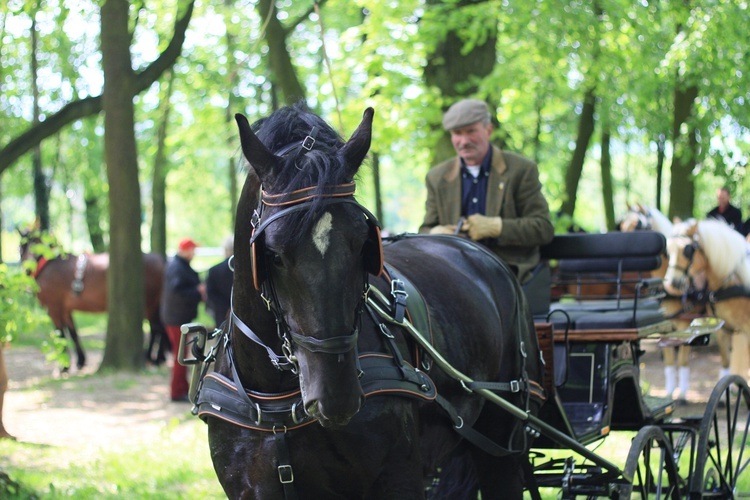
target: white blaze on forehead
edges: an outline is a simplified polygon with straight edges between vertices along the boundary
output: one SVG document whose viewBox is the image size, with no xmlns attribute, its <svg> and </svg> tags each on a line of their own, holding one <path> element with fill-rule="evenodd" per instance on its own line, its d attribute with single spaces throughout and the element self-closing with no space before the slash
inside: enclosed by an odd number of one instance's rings
<svg viewBox="0 0 750 500">
<path fill-rule="evenodd" d="M 330 235 L 332 228 L 332 216 L 330 212 L 325 212 L 316 224 L 312 232 L 313 242 L 315 246 L 321 254 L 324 257 L 330 243 Z"/>
</svg>

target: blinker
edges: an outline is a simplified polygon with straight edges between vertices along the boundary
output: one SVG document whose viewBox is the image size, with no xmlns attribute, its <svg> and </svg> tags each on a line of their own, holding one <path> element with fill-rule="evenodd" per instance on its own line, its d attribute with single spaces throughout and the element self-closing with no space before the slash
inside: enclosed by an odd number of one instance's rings
<svg viewBox="0 0 750 500">
<path fill-rule="evenodd" d="M 684 257 L 692 261 L 693 258 L 697 247 L 696 243 L 692 242 L 691 243 L 685 246 L 683 250 L 683 253 Z"/>
</svg>

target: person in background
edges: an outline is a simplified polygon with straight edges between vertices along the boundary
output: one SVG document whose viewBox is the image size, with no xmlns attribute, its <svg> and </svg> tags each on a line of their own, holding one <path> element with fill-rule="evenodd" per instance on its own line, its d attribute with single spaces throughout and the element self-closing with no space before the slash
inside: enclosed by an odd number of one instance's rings
<svg viewBox="0 0 750 500">
<path fill-rule="evenodd" d="M 554 235 L 548 204 L 542 193 L 537 164 L 519 155 L 502 150 L 490 143 L 493 128 L 487 104 L 482 100 L 466 99 L 453 104 L 444 115 L 443 126 L 450 134 L 457 156 L 439 164 L 429 171 L 426 178 L 427 194 L 425 218 L 418 232 L 434 234 L 462 234 L 483 244 L 508 264 L 523 284 L 531 280 L 533 270 L 540 261 L 539 246 L 550 242 Z"/>
<path fill-rule="evenodd" d="M 207 306 L 210 310 L 213 316 L 216 327 L 220 327 L 226 318 L 231 306 L 231 294 L 233 282 L 233 270 L 231 266 L 231 257 L 233 253 L 234 236 L 228 236 L 224 243 L 224 260 L 208 269 L 206 284 Z"/>
<path fill-rule="evenodd" d="M 168 263 L 165 271 L 163 293 L 160 312 L 168 335 L 173 348 L 173 362 L 170 385 L 170 395 L 172 401 L 188 401 L 189 384 L 187 376 L 187 368 L 178 362 L 179 349 L 181 333 L 180 329 L 181 325 L 193 321 L 198 315 L 198 305 L 205 297 L 205 285 L 201 283 L 199 275 L 191 266 L 191 261 L 195 255 L 195 249 L 199 245 L 189 238 L 184 238 L 179 243 L 177 253 Z"/>
<path fill-rule="evenodd" d="M 724 221 L 732 228 L 741 233 L 743 232 L 742 214 L 740 209 L 730 203 L 730 192 L 727 187 L 723 187 L 717 190 L 717 196 L 718 206 L 707 213 L 707 218 L 712 218 Z"/>
</svg>

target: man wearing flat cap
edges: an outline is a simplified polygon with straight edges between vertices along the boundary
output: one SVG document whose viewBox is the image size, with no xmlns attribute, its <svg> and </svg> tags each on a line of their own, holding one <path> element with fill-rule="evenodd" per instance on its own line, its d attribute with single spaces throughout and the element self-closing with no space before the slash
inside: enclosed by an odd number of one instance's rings
<svg viewBox="0 0 750 500">
<path fill-rule="evenodd" d="M 489 142 L 493 130 L 488 107 L 483 100 L 467 99 L 453 104 L 444 115 L 443 126 L 450 134 L 457 156 L 435 166 L 427 173 L 426 184 L 427 188 L 426 213 L 419 232 L 434 234 L 460 234 L 482 243 L 508 264 L 523 284 L 531 279 L 532 272 L 540 261 L 539 246 L 550 242 L 554 235 L 548 205 L 542 193 L 537 165 L 532 161 L 514 153 L 503 151 Z"/>
</svg>

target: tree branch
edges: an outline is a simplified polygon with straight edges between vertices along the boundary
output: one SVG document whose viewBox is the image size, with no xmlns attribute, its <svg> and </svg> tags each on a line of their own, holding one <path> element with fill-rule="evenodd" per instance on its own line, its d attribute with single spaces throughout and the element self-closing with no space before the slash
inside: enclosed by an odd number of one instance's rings
<svg viewBox="0 0 750 500">
<path fill-rule="evenodd" d="M 10 167 L 23 155 L 39 144 L 45 139 L 57 133 L 64 127 L 77 120 L 98 114 L 102 111 L 102 96 L 98 95 L 70 102 L 57 112 L 51 115 L 44 121 L 30 127 L 5 145 L 0 151 L 0 174 Z M 173 66 L 180 55 L 185 38 L 185 34 L 193 12 L 195 0 L 190 0 L 182 17 L 178 17 L 175 23 L 174 34 L 169 44 L 159 57 L 135 77 L 135 84 L 133 90 L 133 97 L 139 93 L 149 88 L 168 69 Z"/>
<path fill-rule="evenodd" d="M 284 28 L 285 36 L 292 32 L 296 27 L 307 19 L 315 10 L 314 3 L 305 13 L 294 20 L 291 24 Z M 317 3 L 319 7 L 323 7 L 327 0 L 318 0 Z"/>
</svg>

